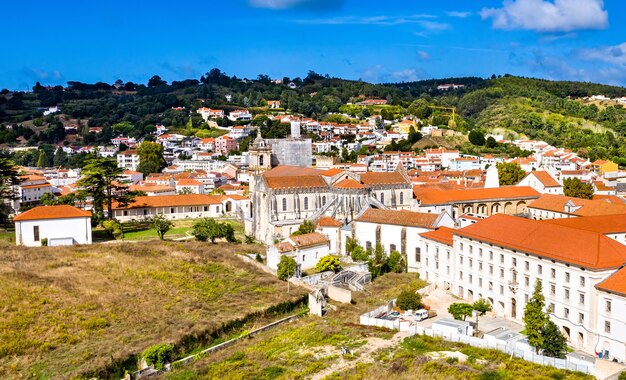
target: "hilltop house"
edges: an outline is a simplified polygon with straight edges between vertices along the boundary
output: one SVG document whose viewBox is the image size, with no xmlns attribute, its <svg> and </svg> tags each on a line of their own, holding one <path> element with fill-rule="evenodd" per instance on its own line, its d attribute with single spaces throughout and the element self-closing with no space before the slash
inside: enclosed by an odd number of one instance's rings
<svg viewBox="0 0 626 380">
<path fill-rule="evenodd" d="M 36 207 L 18 215 L 14 218 L 15 224 L 16 244 L 27 246 L 41 246 L 43 241 L 47 241 L 47 246 L 57 246 L 79 244 L 92 244 L 91 217 L 91 213 L 68 205 L 59 205 L 57 206 L 42 206 Z"/>
</svg>

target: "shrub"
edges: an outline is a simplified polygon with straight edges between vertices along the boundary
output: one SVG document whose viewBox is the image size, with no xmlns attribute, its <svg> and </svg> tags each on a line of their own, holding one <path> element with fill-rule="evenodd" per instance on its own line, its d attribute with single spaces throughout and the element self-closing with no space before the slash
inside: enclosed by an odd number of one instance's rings
<svg viewBox="0 0 626 380">
<path fill-rule="evenodd" d="M 170 230 L 173 225 L 173 223 L 168 219 L 162 215 L 157 215 L 152 219 L 151 224 L 152 228 L 154 228 L 159 236 L 160 240 L 164 240 L 164 235 Z"/>
<path fill-rule="evenodd" d="M 255 258 L 256 261 L 260 263 L 263 263 L 264 261 L 262 256 L 258 253 L 256 253 Z"/>
<path fill-rule="evenodd" d="M 353 248 L 351 253 L 350 254 L 351 257 L 353 261 L 358 262 L 364 262 L 368 260 L 369 258 L 369 254 L 364 248 L 360 246 L 357 246 Z"/>
<path fill-rule="evenodd" d="M 162 344 L 164 343 L 154 345 L 145 350 L 142 355 L 148 365 L 154 365 L 157 370 L 162 370 L 165 364 L 171 361 L 173 354 L 174 346 L 169 344 Z"/>
<path fill-rule="evenodd" d="M 120 238 L 122 235 L 122 228 L 120 223 L 115 220 L 111 219 L 112 220 L 106 220 L 102 222 L 102 226 L 110 237 L 112 237 L 116 239 Z"/>
<path fill-rule="evenodd" d="M 316 269 L 321 272 L 327 271 L 331 271 L 336 272 L 340 271 L 342 267 L 340 261 L 336 256 L 329 255 L 321 258 L 316 265 Z"/>
<path fill-rule="evenodd" d="M 308 220 L 305 220 L 293 234 L 292 232 L 292 236 L 301 235 L 311 233 L 315 231 L 315 227 L 314 223 Z"/>
<path fill-rule="evenodd" d="M 396 302 L 396 306 L 402 310 L 417 310 L 423 307 L 421 294 L 418 293 L 413 290 L 403 290 L 397 297 Z"/>
<path fill-rule="evenodd" d="M 41 246 L 48 246 L 48 238 L 42 238 L 41 241 Z"/>
<path fill-rule="evenodd" d="M 390 272 L 401 273 L 406 271 L 406 261 L 403 255 L 399 252 L 394 250 L 389 256 L 387 262 Z"/>
<path fill-rule="evenodd" d="M 474 309 L 472 305 L 465 303 L 454 303 L 449 306 L 448 311 L 456 320 L 465 320 L 467 316 L 471 316 Z"/>
</svg>

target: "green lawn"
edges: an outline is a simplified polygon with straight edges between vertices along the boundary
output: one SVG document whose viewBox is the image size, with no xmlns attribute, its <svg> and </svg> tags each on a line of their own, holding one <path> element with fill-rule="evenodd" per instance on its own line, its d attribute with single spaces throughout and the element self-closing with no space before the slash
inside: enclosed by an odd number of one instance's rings
<svg viewBox="0 0 626 380">
<path fill-rule="evenodd" d="M 6 230 L 0 230 L 0 240 L 7 241 L 11 243 L 14 243 L 15 241 L 15 233 L 14 229 L 8 229 Z"/>
<path fill-rule="evenodd" d="M 159 239 L 155 229 L 149 228 L 148 226 L 130 227 L 127 223 L 124 226 L 124 240 L 130 241 L 141 240 L 148 240 Z M 190 236 L 193 225 L 198 219 L 186 219 L 184 220 L 177 220 L 173 221 L 174 225 L 165 235 L 165 240 L 171 240 L 188 236 Z M 244 228 L 242 223 L 238 220 L 226 219 L 216 219 L 221 222 L 226 222 L 232 225 L 234 227 L 236 239 L 244 240 Z M 92 236 L 94 241 L 105 241 L 112 240 L 101 227 L 92 231 Z"/>
</svg>

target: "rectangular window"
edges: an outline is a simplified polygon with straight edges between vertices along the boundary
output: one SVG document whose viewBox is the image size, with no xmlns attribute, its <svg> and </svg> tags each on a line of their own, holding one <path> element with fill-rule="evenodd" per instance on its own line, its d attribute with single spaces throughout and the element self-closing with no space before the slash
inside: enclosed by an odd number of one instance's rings
<svg viewBox="0 0 626 380">
<path fill-rule="evenodd" d="M 462 280 L 463 280 L 463 272 L 461 271 L 459 271 L 459 279 Z"/>
<path fill-rule="evenodd" d="M 469 262 L 468 264 L 470 268 L 473 268 L 473 261 L 470 257 Z"/>
<path fill-rule="evenodd" d="M 525 276 L 525 286 L 528 286 L 526 287 L 530 286 L 530 280 L 529 276 Z"/>
<path fill-rule="evenodd" d="M 425 260 L 425 266 L 428 267 L 429 263 L 429 261 L 427 257 Z"/>
<path fill-rule="evenodd" d="M 548 308 L 548 312 L 553 313 L 554 313 L 555 309 L 555 305 L 554 303 L 550 303 L 550 304 Z"/>
<path fill-rule="evenodd" d="M 563 314 L 565 319 L 568 319 L 569 317 L 569 310 L 568 308 L 564 308 L 564 314 Z"/>
<path fill-rule="evenodd" d="M 556 287 L 555 284 L 550 284 L 550 294 L 553 296 L 555 296 L 556 291 Z"/>
<path fill-rule="evenodd" d="M 174 211 L 175 213 L 174 208 L 170 208 L 170 213 L 174 213 Z"/>
<path fill-rule="evenodd" d="M 582 293 L 580 293 L 579 296 L 579 303 L 582 305 L 584 305 L 585 299 L 585 295 Z"/>
<path fill-rule="evenodd" d="M 556 278 L 556 271 L 553 267 L 551 270 L 551 278 L 554 279 Z"/>
<path fill-rule="evenodd" d="M 500 254 L 500 263 L 504 263 L 504 255 L 502 254 Z"/>
<path fill-rule="evenodd" d="M 390 253 L 396 251 L 396 245 L 394 244 L 390 244 L 390 251 L 389 251 Z"/>
<path fill-rule="evenodd" d="M 580 277 L 580 286 L 583 287 L 585 286 L 585 277 L 581 276 Z"/>
<path fill-rule="evenodd" d="M 208 211 L 208 206 L 204 206 L 204 210 L 205 212 Z"/>
<path fill-rule="evenodd" d="M 34 241 L 40 241 L 40 230 L 39 226 L 34 226 L 33 229 Z"/>
<path fill-rule="evenodd" d="M 565 300 L 569 300 L 570 298 L 570 290 L 566 288 L 564 290 L 564 296 Z"/>
<path fill-rule="evenodd" d="M 481 262 L 479 262 L 479 271 L 482 271 L 483 269 L 483 263 Z"/>
<path fill-rule="evenodd" d="M 460 265 L 463 265 L 463 256 L 459 256 L 459 261 Z"/>
<path fill-rule="evenodd" d="M 527 304 L 529 301 L 529 295 L 527 294 L 525 294 L 525 303 Z"/>
<path fill-rule="evenodd" d="M 611 326 L 610 321 L 605 321 L 605 326 L 604 328 L 606 333 L 610 333 L 611 331 Z"/>
<path fill-rule="evenodd" d="M 579 324 L 583 324 L 584 322 L 584 315 L 583 313 L 579 313 Z"/>
<path fill-rule="evenodd" d="M 504 269 L 502 268 L 500 268 L 500 278 L 504 278 Z"/>
<path fill-rule="evenodd" d="M 493 282 L 490 281 L 489 284 L 489 290 L 492 291 L 493 291 Z"/>
<path fill-rule="evenodd" d="M 468 281 L 471 285 L 473 282 L 473 277 L 470 273 L 468 276 Z"/>
<path fill-rule="evenodd" d="M 504 293 L 504 286 L 502 285 L 500 285 L 500 294 L 503 295 Z"/>
<path fill-rule="evenodd" d="M 449 250 L 445 251 L 447 252 L 447 260 L 450 260 L 450 251 Z"/>
<path fill-rule="evenodd" d="M 515 267 L 516 267 L 517 263 L 517 259 L 516 258 L 512 258 L 512 266 Z"/>
<path fill-rule="evenodd" d="M 450 266 L 447 266 L 446 269 L 446 274 L 449 275 L 450 275 Z"/>
<path fill-rule="evenodd" d="M 606 299 L 605 302 L 605 311 L 609 313 L 611 312 L 611 300 Z"/>
<path fill-rule="evenodd" d="M 462 242 L 460 244 L 460 251 L 463 252 L 464 246 Z"/>
<path fill-rule="evenodd" d="M 492 275 L 493 275 L 493 265 L 489 265 L 489 274 Z"/>
<path fill-rule="evenodd" d="M 489 251 L 489 260 L 493 260 L 493 252 L 491 251 Z"/>
<path fill-rule="evenodd" d="M 568 283 L 570 282 L 570 274 L 571 273 L 567 272 L 565 274 L 565 282 Z"/>
<path fill-rule="evenodd" d="M 470 245 L 469 248 L 469 253 L 472 254 L 473 252 L 473 246 Z"/>
<path fill-rule="evenodd" d="M 529 261 L 525 261 L 525 270 L 528 271 L 529 269 Z"/>
<path fill-rule="evenodd" d="M 371 249 L 372 247 L 372 243 L 369 241 L 367 241 L 366 244 L 366 249 Z"/>
<path fill-rule="evenodd" d="M 482 257 L 483 251 L 483 249 L 481 248 L 479 248 L 479 257 Z"/>
<path fill-rule="evenodd" d="M 537 271 L 538 269 L 538 274 L 541 275 L 542 273 L 542 265 L 538 265 Z"/>
<path fill-rule="evenodd" d="M 482 277 L 479 277 L 479 287 L 482 287 L 483 285 L 483 281 Z"/>
</svg>

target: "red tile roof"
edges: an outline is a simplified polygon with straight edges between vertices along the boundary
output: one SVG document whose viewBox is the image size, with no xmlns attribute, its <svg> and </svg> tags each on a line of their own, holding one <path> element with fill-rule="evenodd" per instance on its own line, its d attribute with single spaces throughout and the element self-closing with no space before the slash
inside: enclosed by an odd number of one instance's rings
<svg viewBox="0 0 626 380">
<path fill-rule="evenodd" d="M 351 189 L 362 189 L 366 187 L 359 182 L 351 178 L 346 178 L 339 182 L 334 185 L 334 187 L 338 188 Z"/>
<path fill-rule="evenodd" d="M 401 210 L 400 211 L 394 210 L 368 209 L 355 221 L 359 222 L 363 222 L 383 224 L 388 224 L 426 228 L 435 228 L 435 224 L 440 215 L 432 213 L 423 213 Z"/>
<path fill-rule="evenodd" d="M 91 217 L 91 213 L 69 205 L 59 205 L 55 206 L 41 206 L 35 207 L 14 217 L 14 221 L 40 220 L 45 219 L 63 219 L 68 218 Z"/>
<path fill-rule="evenodd" d="M 557 182 L 548 172 L 544 171 L 533 171 L 527 175 L 527 177 L 532 175 L 533 176 L 546 187 L 561 187 L 562 185 Z"/>
<path fill-rule="evenodd" d="M 420 234 L 422 237 L 452 246 L 453 242 L 453 235 L 454 229 L 446 227 L 441 227 L 433 231 L 428 231 Z"/>
<path fill-rule="evenodd" d="M 416 186 L 413 189 L 415 197 L 420 200 L 422 205 L 428 205 L 445 204 L 459 202 L 484 201 L 500 199 L 534 199 L 539 197 L 540 195 L 537 191 L 530 187 L 522 186 L 515 186 L 495 188 L 481 188 L 471 189 L 449 190 L 442 190 L 432 189 Z"/>
<path fill-rule="evenodd" d="M 626 267 L 622 267 L 622 268 L 613 274 L 603 281 L 596 285 L 596 288 L 602 290 L 612 293 L 620 295 L 626 297 Z"/>
<path fill-rule="evenodd" d="M 317 220 L 317 225 L 323 227 L 341 227 L 342 223 L 339 221 L 331 217 L 321 217 L 321 218 Z"/>
<path fill-rule="evenodd" d="M 279 243 L 276 246 L 281 253 L 293 251 L 295 247 L 296 248 L 304 248 L 327 244 L 329 243 L 329 239 L 325 236 L 317 232 L 301 235 L 291 236 L 285 241 Z M 292 244 L 288 241 L 290 240 L 295 244 Z"/>
<path fill-rule="evenodd" d="M 398 172 L 368 172 L 361 174 L 360 179 L 363 184 L 369 187 L 370 186 L 390 184 L 408 184 L 407 180 Z"/>
<path fill-rule="evenodd" d="M 623 213 L 626 213 L 626 204 L 619 204 L 610 202 L 606 200 L 590 200 L 571 197 L 567 197 L 563 195 L 549 194 L 544 194 L 530 204 L 529 208 L 544 210 L 579 216 L 588 216 L 611 215 Z M 575 211 L 567 213 L 564 205 L 571 201 L 575 205 L 580 207 Z"/>
<path fill-rule="evenodd" d="M 554 224 L 501 214 L 497 214 L 462 229 L 455 230 L 454 234 L 542 257 L 595 270 L 605 270 L 621 267 L 626 261 L 626 247 L 601 233 Z"/>
<path fill-rule="evenodd" d="M 139 196 L 134 199 L 134 202 L 125 207 L 120 207 L 119 203 L 113 205 L 113 209 L 130 209 L 137 208 L 160 207 L 192 206 L 215 204 L 220 204 L 224 196 L 218 195 L 192 194 L 187 194 L 183 195 L 174 195 L 152 196 Z"/>
</svg>

